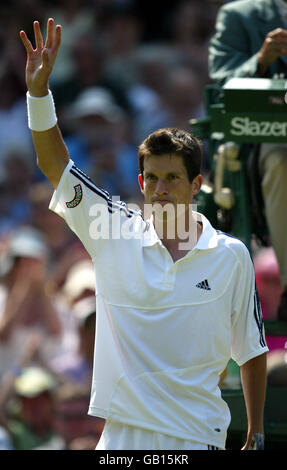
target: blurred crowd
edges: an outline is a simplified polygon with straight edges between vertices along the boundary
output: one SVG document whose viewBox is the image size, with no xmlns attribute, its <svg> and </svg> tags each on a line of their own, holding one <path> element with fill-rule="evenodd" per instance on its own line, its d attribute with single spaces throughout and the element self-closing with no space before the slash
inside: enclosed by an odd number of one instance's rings
<svg viewBox="0 0 287 470">
<path fill-rule="evenodd" d="M 59 123 L 72 160 L 100 186 L 125 201 L 141 202 L 137 181 L 137 148 L 142 139 L 159 127 L 175 126 L 189 130 L 189 119 L 204 117 L 204 88 L 208 83 L 208 41 L 213 32 L 217 11 L 222 2 L 213 0 L 158 1 L 155 9 L 150 3 L 137 0 L 12 0 L 0 6 L 0 193 L 0 449 L 94 449 L 103 428 L 103 420 L 87 415 L 91 382 L 96 313 L 93 267 L 85 249 L 61 219 L 48 209 L 53 190 L 37 167 L 30 132 L 27 125 L 25 71 L 26 53 L 18 35 L 22 28 L 33 40 L 33 20 L 39 19 L 44 33 L 47 19 L 52 16 L 63 28 L 62 43 L 50 83 L 55 100 Z M 273 305 L 264 300 L 265 315 L 270 318 L 276 310 L 275 285 L 279 279 L 276 267 L 260 278 L 262 284 L 267 281 L 273 293 Z M 260 264 L 261 273 L 267 261 Z M 207 162 L 203 161 L 203 170 L 207 169 Z"/>
</svg>

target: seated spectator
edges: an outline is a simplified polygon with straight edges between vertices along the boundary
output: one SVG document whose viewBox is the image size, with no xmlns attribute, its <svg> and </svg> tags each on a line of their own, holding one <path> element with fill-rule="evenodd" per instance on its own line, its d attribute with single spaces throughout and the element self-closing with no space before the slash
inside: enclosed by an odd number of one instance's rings
<svg viewBox="0 0 287 470">
<path fill-rule="evenodd" d="M 20 147 L 28 152 L 31 151 L 31 161 L 33 159 L 31 133 L 27 127 L 27 107 L 25 101 L 25 89 L 24 84 L 18 84 L 13 74 L 8 69 L 7 72 L 0 74 L 0 84 L 1 90 L 5 90 L 5 93 L 1 92 L 0 97 L 0 150 L 1 174 L 2 172 L 3 158 L 12 145 Z"/>
<path fill-rule="evenodd" d="M 116 2 L 106 5 L 98 9 L 97 20 L 97 25 L 102 45 L 105 58 L 103 66 L 103 74 L 104 80 L 108 82 L 112 89 L 116 90 L 121 94 L 137 81 L 137 75 L 136 54 L 141 41 L 142 33 L 142 25 L 135 8 L 131 3 L 127 4 Z"/>
<path fill-rule="evenodd" d="M 72 45 L 71 53 L 73 61 L 74 72 L 58 84 L 54 84 L 52 88 L 54 98 L 57 105 L 57 112 L 60 121 L 66 106 L 75 101 L 80 92 L 89 87 L 96 86 L 105 86 L 102 75 L 102 70 L 104 59 L 102 48 L 99 44 L 99 40 L 97 34 L 94 32 L 86 32 L 79 37 L 76 43 Z M 65 127 L 63 127 L 63 131 L 65 131 Z"/>
<path fill-rule="evenodd" d="M 44 237 L 49 248 L 49 269 L 52 269 L 66 251 L 75 240 L 72 233 L 66 229 L 65 224 L 50 211 L 48 207 L 53 193 L 53 189 L 47 181 L 43 181 L 33 184 L 30 188 L 29 195 L 29 199 L 31 203 L 31 210 L 29 222 L 34 227 L 41 232 Z"/>
<path fill-rule="evenodd" d="M 187 62 L 191 63 L 198 68 L 202 76 L 202 81 L 205 85 L 208 81 L 208 41 L 214 29 L 214 25 L 219 2 L 207 0 L 182 0 L 176 4 L 175 8 L 171 12 L 169 16 L 170 43 L 169 44 L 172 49 Z"/>
<path fill-rule="evenodd" d="M 26 148 L 19 145 L 11 145 L 1 154 L 3 159 L 0 174 L 0 191 L 1 195 L 0 212 L 1 216 L 0 227 L 0 237 L 4 236 L 12 230 L 23 224 L 28 223 L 31 213 L 31 203 L 29 199 L 29 188 L 34 177 L 34 169 L 29 159 L 34 158 L 32 151 L 28 152 Z"/>
<path fill-rule="evenodd" d="M 104 187 L 111 195 L 120 196 L 128 200 L 134 192 L 138 193 L 137 178 L 137 150 L 130 138 L 128 118 L 123 109 L 116 104 L 110 92 L 106 89 L 98 87 L 91 87 L 83 91 L 67 111 L 67 121 L 70 127 L 70 134 L 66 138 L 66 142 L 72 160 L 84 171 L 97 181 L 100 187 Z"/>
<path fill-rule="evenodd" d="M 55 374 L 59 377 L 61 381 L 67 381 L 86 385 L 91 387 L 92 379 L 92 369 L 94 354 L 95 328 L 96 316 L 96 299 L 94 295 L 93 296 L 84 298 L 75 303 L 70 313 L 75 317 L 78 326 L 79 344 L 77 353 L 71 352 L 58 357 L 53 360 L 50 365 Z"/>
<path fill-rule="evenodd" d="M 57 354 L 61 339 L 61 326 L 56 308 L 46 289 L 46 262 L 48 254 L 48 249 L 45 240 L 39 232 L 30 227 L 23 227 L 12 234 L 1 254 L 1 263 L 0 261 L 2 283 L 0 293 L 0 377 L 11 368 L 18 363 L 25 351 L 31 335 L 36 332 L 42 339 L 39 348 L 39 353 L 44 360 L 48 360 Z"/>
<path fill-rule="evenodd" d="M 86 3 L 81 0 L 61 0 L 60 2 L 56 2 L 56 6 L 49 6 L 46 10 L 46 17 L 52 16 L 57 24 L 61 24 L 65 29 L 65 34 L 62 38 L 61 51 L 59 51 L 59 56 L 54 69 L 55 73 L 52 80 L 52 85 L 62 83 L 74 73 L 74 61 L 72 55 L 72 50 L 78 39 L 80 37 L 85 33 L 90 32 L 95 28 L 94 11 Z"/>
<path fill-rule="evenodd" d="M 54 377 L 46 370 L 35 365 L 31 365 L 21 371 L 20 375 L 16 378 L 14 387 L 15 391 L 14 401 L 10 402 L 10 415 L 8 421 L 8 428 L 13 444 L 15 450 L 59 450 L 64 448 L 64 442 L 55 429 L 55 393 L 56 383 Z"/>
<path fill-rule="evenodd" d="M 80 260 L 72 265 L 67 274 L 65 282 L 63 286 L 62 292 L 71 308 L 72 308 L 81 300 L 87 297 L 95 296 L 95 274 L 93 266 L 90 258 Z"/>
<path fill-rule="evenodd" d="M 70 384 L 65 384 L 58 389 L 57 398 L 56 427 L 57 431 L 64 440 L 66 450 L 94 450 L 100 438 L 105 421 L 101 418 L 87 415 L 88 411 L 90 396 L 90 389 L 82 385 Z"/>
<path fill-rule="evenodd" d="M 69 313 L 76 325 L 78 342 L 77 343 L 77 349 L 72 349 L 56 357 L 49 365 L 62 382 L 65 381 L 90 385 L 92 377 L 92 366 L 94 350 L 95 327 L 96 311 L 95 284 L 95 273 L 90 259 L 77 262 L 69 271 L 62 292 L 69 308 Z"/>
<path fill-rule="evenodd" d="M 175 126 L 189 131 L 189 123 L 190 119 L 203 117 L 205 113 L 203 103 L 203 90 L 199 75 L 197 73 L 192 67 L 183 66 L 179 66 L 170 71 L 165 90 L 165 97 L 167 116 L 167 126 L 171 128 Z"/>
</svg>

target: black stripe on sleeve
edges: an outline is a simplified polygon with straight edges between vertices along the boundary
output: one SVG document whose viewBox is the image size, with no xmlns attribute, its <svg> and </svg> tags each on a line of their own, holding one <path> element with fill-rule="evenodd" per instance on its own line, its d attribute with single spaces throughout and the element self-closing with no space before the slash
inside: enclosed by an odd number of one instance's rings
<svg viewBox="0 0 287 470">
<path fill-rule="evenodd" d="M 80 180 L 84 185 L 92 191 L 105 200 L 108 206 L 108 210 L 111 214 L 116 210 L 121 210 L 125 213 L 128 218 L 130 218 L 134 215 L 141 215 L 141 211 L 134 211 L 127 208 L 125 203 L 121 201 L 122 202 L 116 202 L 111 200 L 109 193 L 106 191 L 102 190 L 93 183 L 93 181 L 80 170 L 74 166 L 70 169 L 70 173 Z"/>
<path fill-rule="evenodd" d="M 260 344 L 262 347 L 266 346 L 266 343 L 264 339 L 263 328 L 263 320 L 261 306 L 259 298 L 256 283 L 255 281 L 254 303 L 254 314 L 255 320 L 259 330 L 260 338 Z"/>
<path fill-rule="evenodd" d="M 72 174 L 78 179 L 89 189 L 104 199 L 108 202 L 108 198 L 103 195 L 101 191 L 97 188 L 93 186 L 84 179 L 81 175 L 77 174 L 77 172 L 72 169 L 70 169 L 70 173 Z M 108 206 L 108 211 L 111 213 L 113 213 L 112 209 L 109 207 L 109 203 Z"/>
</svg>

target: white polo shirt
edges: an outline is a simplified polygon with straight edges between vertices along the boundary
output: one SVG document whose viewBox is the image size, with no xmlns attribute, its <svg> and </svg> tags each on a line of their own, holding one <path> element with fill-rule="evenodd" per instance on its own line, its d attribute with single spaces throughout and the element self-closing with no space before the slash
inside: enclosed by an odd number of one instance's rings
<svg viewBox="0 0 287 470">
<path fill-rule="evenodd" d="M 50 208 L 63 217 L 85 246 L 94 263 L 96 280 L 97 316 L 93 379 L 89 414 L 156 431 L 177 437 L 224 448 L 227 429 L 230 422 L 230 413 L 218 387 L 219 377 L 231 357 L 240 365 L 252 358 L 268 351 L 265 340 L 260 304 L 257 296 L 253 266 L 248 250 L 242 242 L 225 234 L 217 232 L 203 215 L 197 215 L 202 219 L 203 231 L 195 247 L 182 258 L 175 262 L 156 234 L 153 224 L 142 219 L 141 214 L 130 211 L 121 203 L 113 203 L 107 193 L 99 188 L 70 161 L 65 169 L 50 204 Z M 105 207 L 110 231 L 114 233 L 121 227 L 121 236 L 95 239 L 94 229 L 97 225 L 99 207 Z"/>
</svg>

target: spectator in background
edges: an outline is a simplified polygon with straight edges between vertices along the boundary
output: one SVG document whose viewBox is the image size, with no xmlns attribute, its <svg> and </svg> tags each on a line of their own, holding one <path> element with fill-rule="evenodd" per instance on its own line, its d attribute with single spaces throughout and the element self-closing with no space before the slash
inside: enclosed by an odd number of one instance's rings
<svg viewBox="0 0 287 470">
<path fill-rule="evenodd" d="M 39 354 L 45 363 L 58 353 L 61 342 L 61 325 L 53 300 L 46 291 L 46 274 L 45 269 L 48 251 L 45 241 L 39 232 L 30 227 L 23 227 L 12 234 L 3 249 L 0 263 L 2 284 L 0 294 L 0 378 L 15 365 L 17 367 L 22 356 L 26 354 L 26 349 L 29 345 L 30 337 L 36 333 L 42 339 L 39 343 Z"/>
<path fill-rule="evenodd" d="M 51 185 L 45 181 L 33 184 L 30 188 L 29 193 L 29 200 L 31 204 L 31 211 L 29 221 L 31 225 L 41 232 L 44 237 L 49 248 L 49 258 L 47 261 L 49 264 L 49 269 L 53 269 L 55 265 L 57 265 L 68 249 L 71 244 L 74 248 L 73 242 L 75 239 L 72 234 L 67 230 L 63 221 L 59 220 L 48 208 L 50 199 L 52 196 L 53 191 Z M 72 258 L 71 263 L 73 262 L 74 258 Z"/>
<path fill-rule="evenodd" d="M 95 326 L 96 314 L 95 296 L 85 298 L 77 302 L 72 308 L 71 313 L 74 317 L 78 328 L 79 344 L 78 351 L 75 353 L 71 352 L 57 358 L 50 364 L 54 372 L 63 380 L 84 385 L 91 386 L 92 380 L 92 369 L 94 354 Z"/>
<path fill-rule="evenodd" d="M 17 146 L 23 149 L 24 154 L 31 154 L 30 163 L 32 160 L 34 155 L 33 153 L 31 136 L 25 127 L 25 125 L 27 118 L 27 110 L 25 100 L 25 93 L 21 83 L 19 84 L 16 77 L 8 69 L 4 73 L 0 74 L 0 86 L 2 91 L 0 94 L 0 168 L 1 166 L 0 175 L 2 174 L 3 168 L 3 161 L 6 157 L 11 147 Z"/>
<path fill-rule="evenodd" d="M 208 70 L 208 42 L 212 33 L 213 33 L 217 10 L 219 2 L 208 0 L 185 0 L 178 3 L 175 8 L 169 16 L 169 26 L 170 46 L 186 65 L 188 64 L 193 67 L 201 76 L 202 85 L 209 83 Z"/>
<path fill-rule="evenodd" d="M 156 129 L 164 126 L 167 120 L 166 99 L 167 95 L 165 92 L 171 70 L 178 65 L 178 61 L 167 46 L 163 44 L 142 45 L 137 52 L 136 63 L 138 78 L 136 82 L 127 89 L 127 98 L 130 110 L 134 123 L 135 140 L 138 145 L 143 140 L 146 135 Z"/>
<path fill-rule="evenodd" d="M 203 99 L 203 89 L 201 81 L 197 71 L 191 66 L 181 65 L 177 64 L 172 54 L 164 54 L 164 49 L 155 47 L 140 54 L 141 58 L 142 82 L 137 84 L 129 90 L 128 96 L 133 110 L 135 120 L 134 125 L 136 138 L 139 142 L 148 134 L 159 128 L 172 127 L 177 126 L 188 131 L 190 128 L 189 121 L 193 118 L 197 119 L 203 117 L 205 113 Z M 206 166 L 206 153 L 204 148 L 204 166 Z"/>
<path fill-rule="evenodd" d="M 58 432 L 64 440 L 66 450 L 94 450 L 100 438 L 105 421 L 101 418 L 90 417 L 87 413 L 89 402 L 90 390 L 86 387 L 82 385 L 72 384 L 66 384 L 59 387 L 57 394 L 56 417 L 56 428 Z"/>
<path fill-rule="evenodd" d="M 57 85 L 64 82 L 72 76 L 75 70 L 75 65 L 72 53 L 73 48 L 77 42 L 79 37 L 95 30 L 95 26 L 94 9 L 83 0 L 61 0 L 57 2 L 56 6 L 50 5 L 46 10 L 46 18 L 49 18 L 50 15 L 54 17 L 56 22 L 65 26 L 65 34 L 62 41 L 62 50 L 60 51 L 58 59 L 54 69 L 55 75 L 52 80 L 51 86 Z"/>
<path fill-rule="evenodd" d="M 62 450 L 64 447 L 64 442 L 60 435 L 55 431 L 55 396 L 56 382 L 52 374 L 45 369 L 34 364 L 23 369 L 15 380 L 14 388 L 15 392 L 14 399 L 9 403 L 8 428 L 13 444 L 14 450 Z"/>
<path fill-rule="evenodd" d="M 66 106 L 75 101 L 80 92 L 90 87 L 101 86 L 105 85 L 102 74 L 103 63 L 105 59 L 102 48 L 99 44 L 99 40 L 97 36 L 94 32 L 86 32 L 80 36 L 75 44 L 73 44 L 71 51 L 71 56 L 74 64 L 73 71 L 66 79 L 58 84 L 56 84 L 52 87 L 54 96 L 57 101 L 57 107 L 59 114 L 59 120 L 61 118 Z"/>
<path fill-rule="evenodd" d="M 67 274 L 65 282 L 63 286 L 62 292 L 71 308 L 81 300 L 95 295 L 95 275 L 93 266 L 91 262 L 90 258 L 80 260 L 72 265 Z"/>
<path fill-rule="evenodd" d="M 136 55 L 141 42 L 142 25 L 133 4 L 113 3 L 98 9 L 97 25 L 105 57 L 103 75 L 112 88 L 121 94 L 137 81 Z"/>
<path fill-rule="evenodd" d="M 0 184 L 1 199 L 0 202 L 0 237 L 4 236 L 12 230 L 29 220 L 31 213 L 31 203 L 29 199 L 29 190 L 33 177 L 33 167 L 30 160 L 34 155 L 30 150 L 28 153 L 26 147 L 22 148 L 19 143 L 15 145 L 10 144 L 2 154 L 2 166 L 0 172 L 1 179 Z"/>
<path fill-rule="evenodd" d="M 130 140 L 130 122 L 124 110 L 117 105 L 108 90 L 101 87 L 91 87 L 82 92 L 68 110 L 67 117 L 71 133 L 66 139 L 66 143 L 74 162 L 99 181 L 99 185 L 106 188 L 111 194 L 129 198 L 134 192 L 138 193 L 136 182 L 137 172 L 137 149 Z"/>
<path fill-rule="evenodd" d="M 72 350 L 68 351 L 64 354 L 57 356 L 50 364 L 53 371 L 61 380 L 90 386 L 92 377 L 92 368 L 94 348 L 96 310 L 95 285 L 95 275 L 92 263 L 87 259 L 74 264 L 68 273 L 63 289 L 63 293 L 70 307 L 70 314 L 75 321 L 77 330 L 78 344 L 77 350 Z"/>
<path fill-rule="evenodd" d="M 178 67 L 170 72 L 165 92 L 166 96 L 167 110 L 167 123 L 168 127 L 176 126 L 189 131 L 189 122 L 191 118 L 202 118 L 204 114 L 203 99 L 202 101 L 203 91 L 199 76 L 197 74 L 192 68 L 186 67 Z"/>
</svg>

